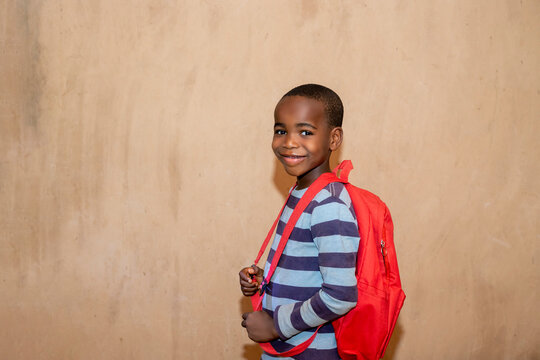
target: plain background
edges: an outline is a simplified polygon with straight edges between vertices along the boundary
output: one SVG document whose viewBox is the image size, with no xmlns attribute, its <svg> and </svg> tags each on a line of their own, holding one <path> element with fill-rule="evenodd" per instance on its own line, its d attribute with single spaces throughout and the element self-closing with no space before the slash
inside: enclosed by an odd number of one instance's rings
<svg viewBox="0 0 540 360">
<path fill-rule="evenodd" d="M 237 270 L 251 262 L 292 181 L 276 163 L 270 149 L 274 106 L 284 92 L 301 83 L 317 82 L 337 90 L 345 103 L 345 143 L 333 160 L 352 159 L 355 165 L 351 181 L 382 196 L 394 215 L 396 244 L 404 288 L 408 296 L 386 359 L 540 359 L 539 276 L 539 248 L 540 2 L 536 0 L 374 1 L 151 1 L 1 0 L 0 13 L 0 359 L 257 359 L 258 351 L 240 327 L 241 313 L 248 308 L 238 289 Z"/>
</svg>

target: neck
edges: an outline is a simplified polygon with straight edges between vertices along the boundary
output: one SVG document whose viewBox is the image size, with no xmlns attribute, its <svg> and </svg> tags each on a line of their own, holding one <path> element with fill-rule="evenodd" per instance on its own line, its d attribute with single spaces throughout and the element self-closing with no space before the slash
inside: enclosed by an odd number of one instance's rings
<svg viewBox="0 0 540 360">
<path fill-rule="evenodd" d="M 301 175 L 297 177 L 297 189 L 303 189 L 309 187 L 321 174 L 332 171 L 330 170 L 329 159 L 322 164 L 306 173 Z"/>
</svg>

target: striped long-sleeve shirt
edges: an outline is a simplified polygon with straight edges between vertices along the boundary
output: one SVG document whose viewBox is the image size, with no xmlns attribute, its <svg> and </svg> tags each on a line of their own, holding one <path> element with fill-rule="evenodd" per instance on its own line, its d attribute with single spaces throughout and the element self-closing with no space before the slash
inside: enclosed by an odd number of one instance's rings
<svg viewBox="0 0 540 360">
<path fill-rule="evenodd" d="M 263 301 L 263 309 L 273 316 L 275 326 L 281 338 L 271 343 L 279 351 L 285 351 L 303 342 L 311 336 L 317 326 L 324 324 L 313 342 L 306 351 L 291 358 L 299 360 L 307 359 L 312 360 L 322 359 L 329 360 L 339 359 L 333 327 L 330 322 L 346 313 L 356 305 L 357 297 L 355 267 L 359 241 L 357 223 L 349 195 L 341 183 L 331 183 L 318 193 L 304 211 L 293 230 L 266 291 Z M 265 267 L 266 275 L 285 226 L 294 208 L 307 189 L 293 191 L 282 214 Z M 264 353 L 261 359 L 265 360 L 276 358 Z"/>
</svg>

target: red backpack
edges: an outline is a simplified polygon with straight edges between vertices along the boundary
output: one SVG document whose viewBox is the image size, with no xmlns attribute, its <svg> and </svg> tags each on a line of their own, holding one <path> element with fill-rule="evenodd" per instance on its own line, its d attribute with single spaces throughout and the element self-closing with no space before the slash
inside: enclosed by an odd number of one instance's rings
<svg viewBox="0 0 540 360">
<path fill-rule="evenodd" d="M 267 285 L 273 274 L 294 226 L 307 206 L 319 191 L 332 182 L 340 182 L 344 184 L 352 201 L 358 224 L 360 239 L 360 244 L 357 256 L 356 273 L 358 293 L 357 306 L 343 316 L 332 322 L 335 332 L 338 351 L 342 360 L 375 360 L 383 357 L 405 298 L 401 285 L 393 238 L 393 224 L 388 207 L 375 195 L 348 183 L 348 176 L 353 167 L 351 161 L 345 160 L 331 173 L 322 174 L 308 189 L 297 204 L 286 225 L 269 269 L 263 283 Z M 303 343 L 285 352 L 278 353 L 270 343 L 261 343 L 262 350 L 274 356 L 289 357 L 301 353 L 314 341 L 319 326 L 312 336 Z M 257 264 L 264 252 L 274 232 L 285 204 L 263 243 L 255 262 Z M 258 293 L 251 298 L 254 311 L 262 310 L 263 294 Z"/>
</svg>

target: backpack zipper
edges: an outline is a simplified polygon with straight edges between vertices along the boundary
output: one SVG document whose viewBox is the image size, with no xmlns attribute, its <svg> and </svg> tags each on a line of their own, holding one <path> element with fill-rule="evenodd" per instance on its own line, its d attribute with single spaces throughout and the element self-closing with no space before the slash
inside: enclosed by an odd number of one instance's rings
<svg viewBox="0 0 540 360">
<path fill-rule="evenodd" d="M 389 271 L 387 259 L 387 251 L 385 247 L 386 244 L 385 243 L 384 239 L 381 239 L 380 246 L 381 244 L 381 252 L 383 259 L 385 270 L 387 277 L 389 276 Z"/>
</svg>

